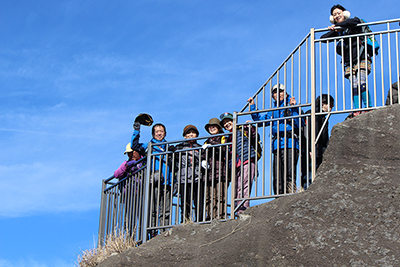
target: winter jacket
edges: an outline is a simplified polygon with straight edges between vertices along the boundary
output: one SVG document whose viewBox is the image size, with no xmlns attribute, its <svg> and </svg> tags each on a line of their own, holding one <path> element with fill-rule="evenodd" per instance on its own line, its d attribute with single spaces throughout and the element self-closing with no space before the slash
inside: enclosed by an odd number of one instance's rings
<svg viewBox="0 0 400 267">
<path fill-rule="evenodd" d="M 151 158 L 151 172 L 162 171 L 162 177 L 167 176 L 167 185 L 171 186 L 171 161 L 172 155 L 168 153 L 164 154 L 158 155 Z M 139 142 L 140 131 L 134 130 L 131 140 L 131 147 L 139 146 L 145 150 L 148 148 L 148 144 L 152 142 L 152 154 L 160 153 L 168 151 L 172 151 L 174 150 L 173 146 L 167 146 L 166 144 L 158 145 L 160 143 L 168 142 L 164 139 L 160 141 L 152 138 L 149 143 L 140 143 Z M 160 180 L 161 185 L 164 185 L 164 179 Z M 162 169 L 160 170 L 160 165 L 161 163 Z M 154 166 L 152 165 L 154 161 Z"/>
<path fill-rule="evenodd" d="M 360 45 L 364 43 L 365 36 L 359 36 L 361 37 L 343 38 L 343 56 L 342 53 L 342 42 L 340 41 L 337 42 L 336 52 L 342 56 L 343 62 L 346 67 L 350 65 L 350 61 L 354 65 L 358 63 L 358 59 L 363 60 L 365 59 L 365 52 L 362 45 Z M 350 18 L 340 23 L 335 24 L 335 26 L 339 26 L 345 29 L 341 31 L 330 31 L 321 36 L 321 40 L 322 39 L 340 36 L 353 35 L 363 33 L 362 27 L 356 25 L 362 23 L 360 19 L 356 17 Z M 369 60 L 373 54 L 372 50 L 367 51 L 367 60 Z M 350 59 L 350 47 L 351 49 L 351 61 Z M 359 59 L 359 55 L 361 56 Z"/>
<path fill-rule="evenodd" d="M 238 167 L 243 163 L 244 164 L 248 163 L 249 159 L 255 161 L 256 155 L 255 150 L 251 144 L 249 150 L 249 143 L 248 132 L 247 127 L 249 126 L 245 126 L 244 129 L 245 133 L 242 134 L 243 127 L 239 127 L 236 132 L 236 167 Z M 255 138 L 256 134 L 255 129 L 256 128 L 252 127 L 250 138 Z M 229 146 L 230 149 L 229 168 L 231 168 L 231 162 L 232 164 L 231 155 L 232 153 L 231 146 Z M 232 142 L 232 135 L 230 135 L 228 139 L 228 142 Z"/>
<path fill-rule="evenodd" d="M 386 105 L 395 104 L 399 103 L 398 96 L 398 84 L 400 81 L 400 76 L 398 81 L 393 83 L 391 87 L 392 87 L 391 91 L 390 89 L 386 100 Z M 392 96 L 389 95 L 391 94 Z"/>
<path fill-rule="evenodd" d="M 203 159 L 207 161 L 208 165 L 208 171 L 207 176 L 209 181 L 212 181 L 214 178 L 217 179 L 225 180 L 226 174 L 226 146 L 208 147 L 203 153 Z M 218 136 L 214 137 L 210 137 L 204 142 L 205 144 L 216 145 L 225 143 L 226 136 Z"/>
<path fill-rule="evenodd" d="M 197 142 L 191 143 L 186 141 L 177 145 L 174 156 L 175 156 L 175 162 L 176 170 L 178 171 L 177 176 L 181 184 L 188 183 L 193 183 L 193 176 L 195 182 L 198 182 L 199 176 L 201 175 L 200 170 L 200 166 L 199 149 L 179 152 L 181 150 L 201 147 Z"/>
<path fill-rule="evenodd" d="M 318 141 L 316 145 L 316 157 L 317 161 L 316 163 L 318 167 L 322 162 L 324 152 L 328 145 L 329 141 L 328 120 L 326 123 L 324 128 L 322 128 L 326 119 L 326 115 L 316 115 L 315 128 L 316 134 L 316 138 L 321 131 Z M 304 136 L 304 143 L 302 143 L 302 150 L 303 150 L 302 154 L 307 155 L 307 146 L 310 153 L 312 144 L 311 139 L 311 129 L 312 125 L 311 121 L 311 117 L 310 117 L 306 126 L 302 133 Z M 316 110 L 316 114 L 320 113 L 319 105 L 317 105 Z M 310 114 L 312 110 L 308 110 L 305 114 Z"/>
<path fill-rule="evenodd" d="M 120 166 L 114 173 L 114 177 L 118 179 L 119 179 L 123 178 L 127 176 L 128 172 L 132 172 L 132 173 L 140 169 L 141 168 L 143 163 L 141 162 L 137 164 L 135 160 L 130 160 L 132 161 L 124 161 Z"/>
<path fill-rule="evenodd" d="M 293 119 L 293 129 L 292 126 L 292 119 L 285 119 L 270 121 L 266 121 L 266 126 L 272 125 L 272 140 L 273 138 L 272 147 L 273 151 L 277 150 L 279 145 L 279 149 L 284 149 L 286 144 L 286 148 L 294 148 L 299 149 L 299 129 L 304 123 L 303 119 L 297 118 L 299 119 Z M 267 120 L 278 118 L 282 118 L 294 116 L 299 116 L 299 107 L 293 108 L 288 108 L 269 111 L 264 114 L 256 113 L 251 114 L 254 121 Z M 279 101 L 279 107 L 288 107 L 290 100 L 291 96 L 288 94 L 286 100 Z M 250 108 L 251 111 L 255 111 L 256 109 L 255 105 L 251 105 Z M 277 108 L 277 103 L 274 99 L 274 108 Z M 292 132 L 294 134 L 294 138 L 292 141 Z M 286 133 L 286 142 L 285 139 L 285 131 Z M 279 134 L 279 141 L 278 138 L 278 132 Z"/>
</svg>

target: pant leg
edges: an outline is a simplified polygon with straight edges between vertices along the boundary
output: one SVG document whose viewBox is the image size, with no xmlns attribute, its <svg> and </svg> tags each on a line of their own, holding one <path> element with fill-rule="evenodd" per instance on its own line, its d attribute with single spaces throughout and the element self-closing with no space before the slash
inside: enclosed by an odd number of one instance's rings
<svg viewBox="0 0 400 267">
<path fill-rule="evenodd" d="M 287 149 L 286 160 L 286 193 L 293 193 L 297 191 L 296 180 L 296 175 L 298 156 L 298 150 L 296 149 Z"/>
<path fill-rule="evenodd" d="M 167 186 L 162 185 L 159 191 L 160 192 L 159 199 L 159 210 L 160 226 L 163 226 L 170 225 L 170 215 L 171 195 L 171 187 L 167 185 Z M 164 232 L 165 229 L 160 230 Z"/>
<path fill-rule="evenodd" d="M 240 168 L 237 177 L 237 183 L 236 198 L 248 198 L 250 195 L 252 183 L 254 176 L 255 167 L 255 163 L 252 162 L 245 164 L 243 166 L 243 174 L 241 174 L 241 170 Z M 238 210 L 238 214 L 239 214 L 245 211 L 249 206 L 249 202 L 247 199 L 241 206 Z"/>
<path fill-rule="evenodd" d="M 204 184 L 200 182 L 195 182 L 193 192 L 194 192 L 193 201 L 194 202 L 196 222 L 200 222 L 204 221 Z"/>
</svg>

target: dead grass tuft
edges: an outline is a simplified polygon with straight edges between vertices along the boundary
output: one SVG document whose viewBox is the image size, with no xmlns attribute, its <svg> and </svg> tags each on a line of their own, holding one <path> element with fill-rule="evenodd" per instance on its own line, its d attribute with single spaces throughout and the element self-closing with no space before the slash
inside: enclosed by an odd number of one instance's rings
<svg viewBox="0 0 400 267">
<path fill-rule="evenodd" d="M 103 261 L 112 255 L 116 253 L 120 253 L 132 247 L 136 247 L 137 243 L 134 240 L 134 238 L 122 231 L 114 230 L 114 233 L 108 235 L 106 239 L 105 245 L 103 247 L 95 248 L 84 251 L 83 250 L 79 256 L 78 254 L 78 261 L 76 266 L 83 267 L 92 267 L 96 266 Z"/>
</svg>

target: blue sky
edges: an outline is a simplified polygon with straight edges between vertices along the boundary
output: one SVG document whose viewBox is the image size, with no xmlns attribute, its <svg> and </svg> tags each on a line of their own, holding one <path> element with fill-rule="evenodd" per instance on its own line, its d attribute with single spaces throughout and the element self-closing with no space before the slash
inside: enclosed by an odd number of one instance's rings
<svg viewBox="0 0 400 267">
<path fill-rule="evenodd" d="M 271 74 L 312 28 L 323 28 L 329 25 L 329 9 L 336 2 L 322 1 L 180 1 L 161 0 L 155 1 L 91 1 L 87 0 L 55 1 L 44 0 L 30 1 L 2 1 L 0 12 L 0 141 L 0 203 L 0 267 L 46 266 L 73 266 L 80 251 L 93 248 L 98 228 L 101 180 L 111 175 L 125 158 L 123 153 L 132 133 L 132 123 L 135 116 L 143 112 L 150 113 L 156 122 L 163 122 L 167 127 L 167 140 L 181 139 L 182 130 L 186 124 L 195 124 L 205 136 L 204 124 L 224 111 L 240 110 L 248 99 Z M 353 14 L 370 21 L 398 18 L 398 1 L 392 0 L 375 1 L 341 1 Z M 149 127 L 141 133 L 144 140 L 150 139 Z"/>
</svg>

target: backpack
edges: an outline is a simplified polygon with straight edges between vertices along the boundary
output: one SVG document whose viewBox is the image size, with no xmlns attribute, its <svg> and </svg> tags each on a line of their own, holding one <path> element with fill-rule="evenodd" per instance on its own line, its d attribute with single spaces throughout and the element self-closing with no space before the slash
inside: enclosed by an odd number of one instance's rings
<svg viewBox="0 0 400 267">
<path fill-rule="evenodd" d="M 245 137 L 246 136 L 250 141 L 250 143 L 254 150 L 257 154 L 257 161 L 261 158 L 262 154 L 262 147 L 260 134 L 256 132 L 255 128 L 252 127 L 254 126 L 250 126 L 251 131 L 251 135 L 249 138 L 249 134 L 248 125 L 247 127 L 245 126 L 243 132 Z"/>
<path fill-rule="evenodd" d="M 380 46 L 375 38 L 376 37 L 372 34 L 368 36 L 366 36 L 367 40 L 367 53 L 372 56 L 375 54 L 376 55 L 378 55 L 378 53 Z M 363 25 L 362 27 L 361 25 L 362 33 L 372 33 L 372 31 L 368 26 L 369 25 Z M 360 40 L 362 45 L 362 48 L 364 48 L 364 40 Z M 364 19 L 360 19 L 361 23 L 367 23 Z"/>
</svg>

